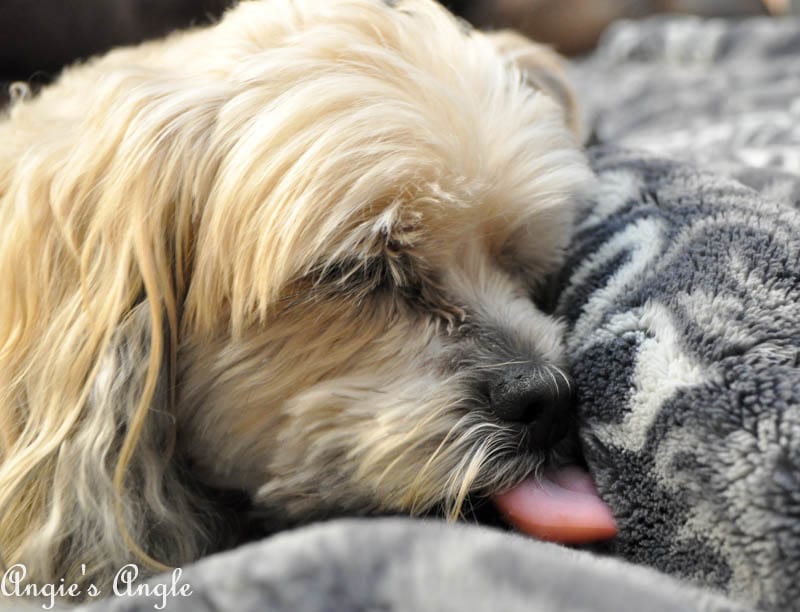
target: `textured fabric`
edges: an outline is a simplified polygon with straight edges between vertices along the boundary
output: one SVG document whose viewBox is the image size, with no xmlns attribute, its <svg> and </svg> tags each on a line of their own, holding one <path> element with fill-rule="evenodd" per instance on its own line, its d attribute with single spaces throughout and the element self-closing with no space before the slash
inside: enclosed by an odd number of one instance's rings
<svg viewBox="0 0 800 612">
<path fill-rule="evenodd" d="M 179 583 L 191 586 L 192 596 L 167 598 L 167 609 L 177 612 L 235 611 L 240 612 L 346 612 L 369 611 L 394 612 L 463 612 L 469 610 L 513 612 L 619 612 L 623 610 L 646 610 L 650 612 L 694 611 L 715 612 L 745 610 L 712 594 L 686 587 L 656 572 L 506 533 L 464 525 L 394 519 L 333 522 L 288 533 L 205 560 L 186 570 Z M 88 609 L 114 612 L 151 610 L 162 601 L 159 597 L 122 597 L 94 603 Z"/>
<path fill-rule="evenodd" d="M 800 598 L 800 340 L 800 214 L 732 180 L 636 152 L 598 149 L 591 156 L 600 180 L 595 205 L 580 223 L 559 303 L 559 313 L 569 321 L 568 355 L 577 381 L 584 448 L 600 490 L 619 520 L 620 535 L 609 548 L 612 553 L 725 591 L 738 598 L 778 610 L 800 609 Z"/>
<path fill-rule="evenodd" d="M 619 519 L 620 535 L 606 551 L 730 593 L 733 597 L 773 610 L 800 610 L 800 302 L 800 20 L 752 20 L 740 23 L 669 18 L 619 26 L 610 33 L 598 52 L 577 70 L 595 140 L 614 144 L 590 152 L 599 181 L 593 203 L 581 222 L 564 272 L 558 312 L 570 322 L 569 351 L 579 389 L 581 425 L 587 457 L 600 489 Z"/>
<path fill-rule="evenodd" d="M 624 22 L 612 28 L 596 52 L 576 68 L 575 81 L 586 116 L 586 123 L 598 141 L 685 160 L 705 169 L 725 174 L 766 192 L 769 197 L 798 205 L 800 196 L 800 18 L 754 18 L 742 21 L 706 20 L 685 17 L 652 19 L 641 22 Z"/>
</svg>

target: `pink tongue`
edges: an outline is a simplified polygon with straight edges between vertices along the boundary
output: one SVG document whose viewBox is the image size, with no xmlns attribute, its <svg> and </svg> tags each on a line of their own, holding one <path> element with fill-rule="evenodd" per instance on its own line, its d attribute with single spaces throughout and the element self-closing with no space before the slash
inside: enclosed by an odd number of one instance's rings
<svg viewBox="0 0 800 612">
<path fill-rule="evenodd" d="M 582 543 L 612 538 L 617 534 L 617 526 L 610 508 L 601 500 L 589 475 L 578 467 L 568 466 L 545 474 L 539 479 L 529 478 L 510 491 L 494 496 L 494 503 L 512 525 L 521 531 L 544 540 L 566 543 Z"/>
</svg>

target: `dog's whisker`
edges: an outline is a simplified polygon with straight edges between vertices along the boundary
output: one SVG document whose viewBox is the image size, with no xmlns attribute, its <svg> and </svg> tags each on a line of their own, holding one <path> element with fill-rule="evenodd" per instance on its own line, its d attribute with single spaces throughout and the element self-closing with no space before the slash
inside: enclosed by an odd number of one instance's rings
<svg viewBox="0 0 800 612">
<path fill-rule="evenodd" d="M 430 430 L 430 424 L 442 418 L 457 408 L 459 401 L 451 404 L 441 405 L 435 408 L 423 406 L 418 412 L 423 412 L 426 416 L 413 418 L 414 425 L 409 431 L 404 431 L 402 436 L 397 436 L 396 445 L 403 448 L 378 475 L 377 481 L 381 482 L 413 451 L 423 445 L 430 443 L 430 437 L 421 434 Z M 434 451 L 428 461 L 429 463 L 435 460 L 436 455 L 440 447 L 447 442 L 447 435 Z M 383 456 L 394 454 L 390 450 L 390 446 L 383 444 L 381 448 Z M 375 462 L 381 462 L 376 458 Z"/>
<path fill-rule="evenodd" d="M 556 399 L 560 399 L 560 389 L 557 381 L 552 371 L 548 368 L 547 371 L 552 380 L 553 384 L 553 388 L 555 389 Z"/>
<path fill-rule="evenodd" d="M 475 419 L 474 415 L 467 413 L 451 426 L 437 447 L 419 471 L 417 476 L 412 482 L 410 490 L 420 488 L 419 483 L 429 476 L 428 471 L 435 465 L 440 455 L 445 451 L 455 454 L 464 443 L 465 440 L 469 440 L 471 431 L 467 430 L 463 430 L 464 424 Z M 456 441 L 452 448 L 448 448 L 448 444 L 454 437 Z M 489 424 L 483 423 L 479 423 L 478 426 L 492 426 Z M 416 502 L 412 505 L 416 506 Z"/>
<path fill-rule="evenodd" d="M 419 484 L 424 481 L 428 476 L 429 471 L 439 457 L 447 447 L 447 443 L 454 434 L 455 426 L 449 430 L 428 459 L 421 467 L 416 475 L 409 485 L 408 490 L 411 497 L 407 502 L 411 509 L 412 514 L 417 513 L 425 509 L 424 505 L 420 506 L 420 492 L 426 489 Z"/>
<path fill-rule="evenodd" d="M 572 384 L 569 377 L 565 373 L 560 367 L 553 365 L 549 366 L 556 371 L 564 380 L 570 395 L 572 394 Z"/>
<path fill-rule="evenodd" d="M 393 470 L 419 447 L 429 443 L 428 439 L 424 437 L 416 437 L 412 435 L 405 438 L 398 439 L 397 443 L 402 449 L 379 474 L 376 481 L 379 483 L 383 482 Z M 446 443 L 443 440 L 434 451 L 429 460 L 430 463 L 434 460 L 441 447 Z M 409 444 L 408 441 L 409 438 L 416 441 Z M 420 472 L 425 469 L 425 465 Z"/>
<path fill-rule="evenodd" d="M 477 366 L 473 366 L 472 369 L 476 370 L 493 369 L 497 369 L 513 365 L 524 365 L 532 362 L 529 360 L 515 360 L 513 361 L 507 361 L 499 363 Z"/>
<path fill-rule="evenodd" d="M 452 496 L 451 506 L 448 512 L 448 520 L 456 520 L 461 517 L 463 504 L 472 486 L 479 474 L 487 453 L 486 448 L 486 443 L 474 451 L 463 471 L 460 484 L 457 489 L 455 496 Z"/>
</svg>

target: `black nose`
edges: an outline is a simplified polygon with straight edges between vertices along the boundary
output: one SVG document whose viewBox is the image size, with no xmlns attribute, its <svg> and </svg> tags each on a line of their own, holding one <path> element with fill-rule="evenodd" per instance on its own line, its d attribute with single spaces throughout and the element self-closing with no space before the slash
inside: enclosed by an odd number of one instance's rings
<svg viewBox="0 0 800 612">
<path fill-rule="evenodd" d="M 562 370 L 549 366 L 515 366 L 506 370 L 501 377 L 490 389 L 490 406 L 492 411 L 499 419 L 528 425 L 532 442 L 538 446 L 549 446 L 561 439 L 566 433 L 571 416 L 570 411 L 573 398 L 574 384 Z"/>
</svg>

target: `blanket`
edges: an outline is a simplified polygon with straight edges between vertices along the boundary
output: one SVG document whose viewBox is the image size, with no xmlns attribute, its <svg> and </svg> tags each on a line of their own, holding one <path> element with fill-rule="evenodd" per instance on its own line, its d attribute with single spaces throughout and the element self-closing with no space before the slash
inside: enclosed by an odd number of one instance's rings
<svg viewBox="0 0 800 612">
<path fill-rule="evenodd" d="M 148 582 L 149 594 L 126 589 L 124 577 L 119 580 L 119 597 L 90 605 L 87 612 L 140 612 L 165 609 L 177 612 L 361 612 L 462 612 L 470 610 L 513 612 L 549 612 L 645 610 L 652 612 L 743 612 L 747 609 L 712 593 L 691 588 L 652 570 L 497 531 L 466 525 L 449 525 L 441 522 L 395 519 L 335 521 L 289 532 L 204 560 L 185 570 L 176 581 L 172 576 Z"/>
<path fill-rule="evenodd" d="M 753 18 L 741 21 L 686 18 L 658 18 L 637 22 L 624 22 L 612 28 L 596 52 L 576 67 L 574 78 L 586 116 L 585 121 L 596 142 L 610 143 L 685 161 L 693 166 L 732 177 L 764 193 L 767 197 L 797 206 L 800 201 L 800 55 L 800 18 Z"/>
<path fill-rule="evenodd" d="M 614 144 L 589 151 L 600 182 L 580 224 L 561 281 L 558 311 L 569 323 L 568 352 L 579 388 L 581 429 L 586 455 L 601 492 L 619 517 L 620 535 L 606 551 L 725 592 L 732 596 L 770 610 L 800 610 L 800 357 L 800 21 L 753 20 L 740 23 L 677 19 L 621 25 L 577 72 L 596 141 Z"/>
<path fill-rule="evenodd" d="M 676 610 L 800 610 L 800 324 L 800 122 L 800 23 L 791 20 L 703 21 L 688 19 L 661 19 L 618 26 L 575 72 L 595 144 L 588 153 L 599 180 L 583 211 L 564 271 L 558 274 L 556 312 L 568 322 L 571 366 L 579 387 L 578 410 L 586 460 L 620 524 L 619 538 L 592 551 L 574 551 L 486 528 L 396 519 L 346 521 L 308 527 L 200 561 L 180 577 L 193 588 L 194 597 L 170 597 L 167 609 L 182 610 Z M 96 610 L 146 610 L 159 602 L 151 597 L 123 597 L 93 604 Z"/>
<path fill-rule="evenodd" d="M 627 150 L 597 149 L 591 155 L 600 178 L 595 205 L 580 222 L 557 311 L 570 322 L 568 349 L 578 387 L 582 437 L 586 455 L 602 496 L 612 505 L 621 532 L 606 551 L 707 586 L 719 588 L 740 599 L 776 610 L 800 609 L 800 395 L 800 215 L 795 209 L 765 198 L 735 181 L 683 164 Z"/>
</svg>

